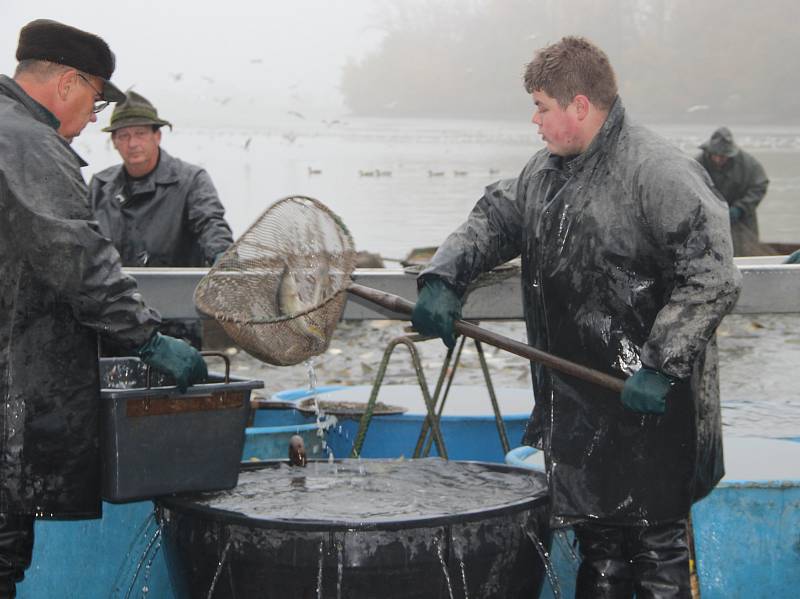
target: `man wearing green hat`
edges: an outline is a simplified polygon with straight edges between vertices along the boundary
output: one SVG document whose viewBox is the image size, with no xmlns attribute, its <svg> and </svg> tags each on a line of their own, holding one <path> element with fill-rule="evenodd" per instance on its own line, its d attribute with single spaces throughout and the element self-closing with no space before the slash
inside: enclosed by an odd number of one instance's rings
<svg viewBox="0 0 800 599">
<path fill-rule="evenodd" d="M 761 254 L 758 225 L 756 210 L 766 194 L 769 181 L 763 167 L 757 159 L 737 146 L 730 130 L 726 127 L 720 127 L 714 132 L 709 140 L 699 146 L 703 150 L 696 158 L 707 170 L 715 186 L 728 205 L 735 256 Z"/>
<path fill-rule="evenodd" d="M 90 183 L 91 204 L 101 227 L 112 240 L 120 253 L 124 266 L 189 267 L 209 265 L 232 244 L 232 232 L 224 217 L 224 209 L 209 175 L 204 169 L 173 157 L 160 147 L 162 126 L 172 127 L 171 123 L 160 118 L 156 109 L 146 98 L 131 90 L 126 101 L 115 107 L 109 126 L 102 130 L 111 133 L 112 142 L 124 162 L 97 173 Z"/>
<path fill-rule="evenodd" d="M 97 173 L 90 182 L 90 203 L 102 230 L 112 241 L 119 252 L 124 266 L 145 267 L 197 267 L 211 265 L 233 242 L 231 230 L 224 217 L 224 209 L 209 175 L 204 169 L 173 157 L 160 147 L 162 126 L 172 127 L 171 123 L 159 117 L 157 110 L 146 98 L 131 90 L 126 101 L 117 105 L 112 114 L 109 126 L 102 130 L 111 133 L 111 140 L 124 162 Z M 186 339 L 199 347 L 201 334 L 198 320 L 173 320 L 164 323 L 161 330 Z"/>
<path fill-rule="evenodd" d="M 93 220 L 80 167 L 87 165 L 69 145 L 109 102 L 120 102 L 126 97 L 110 81 L 116 61 L 105 40 L 95 35 L 52 20 L 38 19 L 21 28 L 16 55 L 18 64 L 13 77 L 0 76 L 0 401 L 0 599 L 13 598 L 32 557 L 35 517 L 60 519 L 95 518 L 101 514 L 101 496 L 98 334 L 137 354 L 149 365 L 173 375 L 181 388 L 205 379 L 207 369 L 200 354 L 184 342 L 156 333 L 159 315 L 143 301 L 134 279 L 123 272 L 118 253 Z M 70 588 L 72 597 L 81 591 Z"/>
</svg>

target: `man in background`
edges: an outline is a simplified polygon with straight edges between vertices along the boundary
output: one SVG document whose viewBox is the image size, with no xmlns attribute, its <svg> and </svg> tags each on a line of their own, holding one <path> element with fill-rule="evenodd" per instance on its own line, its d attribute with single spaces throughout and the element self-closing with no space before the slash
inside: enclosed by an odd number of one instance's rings
<svg viewBox="0 0 800 599">
<path fill-rule="evenodd" d="M 136 353 L 148 364 L 173 376 L 182 389 L 206 378 L 206 367 L 199 353 L 180 340 L 158 334 L 159 315 L 143 301 L 134 279 L 123 273 L 118 252 L 94 223 L 80 168 L 86 164 L 69 145 L 109 102 L 120 102 L 126 97 L 110 80 L 116 61 L 106 42 L 96 35 L 50 20 L 38 19 L 21 28 L 16 56 L 18 63 L 13 79 L 0 74 L 0 389 L 2 442 L 0 446 L 0 599 L 13 598 L 33 555 L 34 518 L 95 518 L 101 515 L 99 433 L 100 390 L 97 348 L 98 334 Z M 65 589 L 65 595 L 80 596 L 80 589 Z"/>
<path fill-rule="evenodd" d="M 715 329 L 739 296 L 739 274 L 733 262 L 727 210 L 712 189 L 707 173 L 693 160 L 645 128 L 631 123 L 619 98 L 614 72 L 604 52 L 583 38 L 568 37 L 538 51 L 525 71 L 525 87 L 536 105 L 533 119 L 547 147 L 535 154 L 517 178 L 490 184 L 464 224 L 446 239 L 419 278 L 420 293 L 411 321 L 417 330 L 454 345 L 453 321 L 460 317 L 464 290 L 480 274 L 521 254 L 523 305 L 529 345 L 626 380 L 621 395 L 580 379 L 532 363 L 535 406 L 523 441 L 544 450 L 550 495 L 551 523 L 557 527 L 574 526 L 581 558 L 576 587 L 578 599 L 690 598 L 690 554 L 686 525 L 692 503 L 708 494 L 723 475 L 722 442 Z"/>
<path fill-rule="evenodd" d="M 224 217 L 224 209 L 209 175 L 205 170 L 174 157 L 161 148 L 161 127 L 173 125 L 158 116 L 157 109 L 142 95 L 130 90 L 126 101 L 115 106 L 109 126 L 102 130 L 111 133 L 111 141 L 124 162 L 95 174 L 89 185 L 91 206 L 103 232 L 110 238 L 121 255 L 123 267 L 201 267 L 213 264 L 233 242 L 231 230 Z M 199 320 L 170 319 L 162 325 L 161 331 L 186 339 L 199 348 L 202 337 Z"/>
<path fill-rule="evenodd" d="M 769 181 L 763 167 L 757 159 L 737 146 L 730 130 L 726 127 L 719 127 L 711 136 L 709 140 L 699 146 L 703 150 L 696 158 L 708 172 L 714 184 L 728 205 L 734 251 L 734 256 L 760 255 L 764 253 L 761 249 L 756 211 L 767 191 Z"/>
</svg>

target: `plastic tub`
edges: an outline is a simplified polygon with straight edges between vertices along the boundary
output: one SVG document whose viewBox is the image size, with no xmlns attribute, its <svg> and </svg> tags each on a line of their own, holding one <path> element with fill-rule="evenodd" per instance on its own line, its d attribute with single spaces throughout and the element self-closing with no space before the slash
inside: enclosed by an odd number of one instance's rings
<svg viewBox="0 0 800 599">
<path fill-rule="evenodd" d="M 202 491 L 233 488 L 236 484 L 244 440 L 244 431 L 249 415 L 251 390 L 264 387 L 263 381 L 249 380 L 211 373 L 208 383 L 190 386 L 184 395 L 163 375 L 152 373 L 148 382 L 148 369 L 137 357 L 105 358 L 100 360 L 101 391 L 101 442 L 104 500 L 115 502 L 129 501 L 186 491 Z"/>
</svg>

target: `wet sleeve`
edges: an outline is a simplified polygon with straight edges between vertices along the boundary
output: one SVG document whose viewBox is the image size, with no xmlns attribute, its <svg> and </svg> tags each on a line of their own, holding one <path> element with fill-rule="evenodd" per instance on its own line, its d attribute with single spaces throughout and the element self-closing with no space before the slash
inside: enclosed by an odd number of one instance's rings
<svg viewBox="0 0 800 599">
<path fill-rule="evenodd" d="M 724 315 L 730 311 L 739 295 L 741 277 L 734 264 L 727 207 L 714 195 L 707 175 L 700 166 L 688 159 L 643 166 L 637 176 L 636 187 L 640 197 L 644 218 L 658 252 L 657 260 L 664 264 L 664 271 L 673 273 L 666 303 L 657 315 L 649 336 L 642 349 L 642 363 L 679 379 L 686 379 L 691 375 L 695 361 L 704 350 Z"/>
<path fill-rule="evenodd" d="M 134 279 L 123 273 L 118 253 L 109 240 L 103 236 L 94 221 L 60 218 L 36 209 L 10 191 L 4 177 L 0 174 L 0 204 L 6 211 L 5 226 L 17 253 L 17 259 L 29 268 L 32 276 L 55 294 L 58 300 L 70 305 L 78 321 L 126 347 L 137 348 L 148 340 L 161 320 L 159 314 L 144 303 Z"/>
<path fill-rule="evenodd" d="M 521 247 L 525 192 L 524 175 L 517 179 L 503 180 L 488 186 L 483 195 L 471 212 L 466 222 L 450 235 L 439 248 L 426 269 L 420 274 L 419 281 L 423 283 L 426 278 L 435 276 L 442 279 L 462 297 L 469 283 L 482 273 L 521 254 Z"/>
<path fill-rule="evenodd" d="M 746 187 L 742 192 L 742 196 L 733 203 L 750 213 L 754 213 L 756 209 L 766 194 L 769 182 L 764 169 L 762 165 L 752 157 L 748 156 L 748 160 L 746 164 Z"/>
<path fill-rule="evenodd" d="M 187 205 L 189 224 L 199 244 L 203 249 L 207 263 L 211 264 L 218 254 L 225 251 L 233 242 L 232 232 L 224 217 L 224 208 L 208 173 L 204 170 L 200 170 L 195 175 L 191 186 L 188 192 Z"/>
</svg>

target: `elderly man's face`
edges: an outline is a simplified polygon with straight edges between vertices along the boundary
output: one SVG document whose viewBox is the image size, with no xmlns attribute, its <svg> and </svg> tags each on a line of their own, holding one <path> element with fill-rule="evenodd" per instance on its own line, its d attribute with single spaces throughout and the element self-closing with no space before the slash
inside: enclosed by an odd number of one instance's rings
<svg viewBox="0 0 800 599">
<path fill-rule="evenodd" d="M 158 129 L 154 131 L 152 126 L 133 126 L 119 129 L 112 133 L 113 145 L 122 157 L 126 169 L 132 176 L 141 176 L 153 170 L 158 162 L 159 149 L 161 137 L 161 133 Z"/>
<path fill-rule="evenodd" d="M 81 74 L 73 69 L 62 74 L 63 81 L 61 89 L 66 90 L 62 97 L 62 101 L 55 107 L 54 113 L 60 122 L 58 133 L 70 142 L 81 133 L 84 128 L 91 122 L 95 122 L 97 118 L 94 111 L 95 103 L 102 100 L 102 95 L 98 92 L 104 87 L 101 79 L 94 76 Z"/>
</svg>

